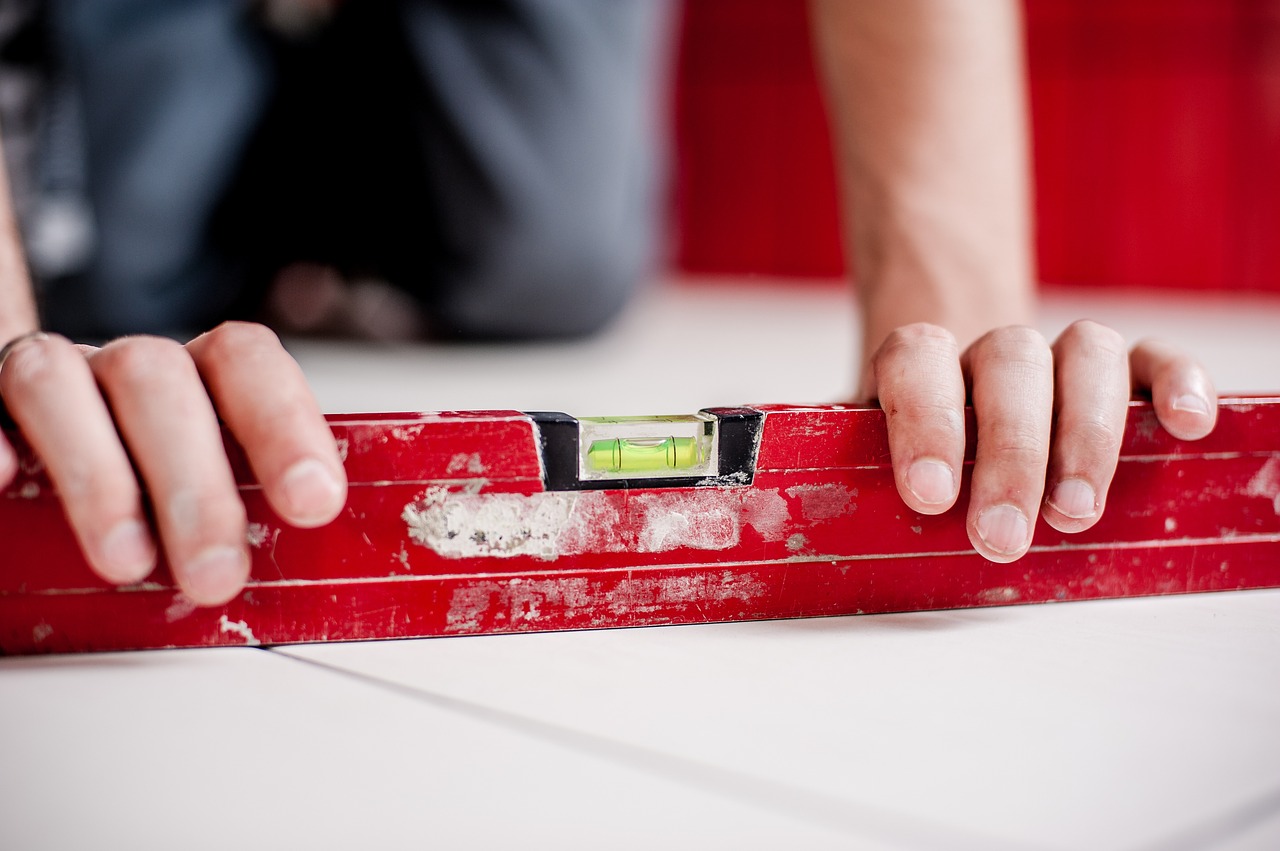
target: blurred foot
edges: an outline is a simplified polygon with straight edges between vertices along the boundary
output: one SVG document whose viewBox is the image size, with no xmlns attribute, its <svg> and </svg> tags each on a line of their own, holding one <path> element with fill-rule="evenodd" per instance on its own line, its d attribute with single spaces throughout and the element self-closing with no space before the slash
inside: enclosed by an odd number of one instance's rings
<svg viewBox="0 0 1280 851">
<path fill-rule="evenodd" d="M 388 342 L 421 339 L 426 333 L 425 317 L 417 303 L 409 296 L 385 281 L 369 277 L 347 280 L 333 266 L 299 261 L 279 271 L 269 290 L 265 306 L 266 322 L 282 334 L 341 337 Z"/>
<path fill-rule="evenodd" d="M 288 39 L 301 39 L 309 37 L 325 26 L 332 19 L 341 0 L 260 0 L 258 7 L 261 19 L 267 28 Z"/>
</svg>

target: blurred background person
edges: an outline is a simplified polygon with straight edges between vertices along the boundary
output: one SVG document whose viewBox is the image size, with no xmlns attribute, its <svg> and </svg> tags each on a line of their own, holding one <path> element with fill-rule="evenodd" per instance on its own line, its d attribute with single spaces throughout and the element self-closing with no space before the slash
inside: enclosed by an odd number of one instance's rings
<svg viewBox="0 0 1280 851">
<path fill-rule="evenodd" d="M 665 0 L 446 2 L 304 0 L 144 2 L 137 0 L 6 0 L 6 141 L 15 194 L 47 328 L 80 339 L 143 333 L 190 335 L 230 318 L 258 318 L 284 329 L 399 339 L 424 335 L 508 338 L 576 335 L 598 328 L 619 311 L 638 282 L 652 271 L 662 198 L 660 173 L 665 135 L 657 120 L 671 32 L 671 6 Z"/>
</svg>

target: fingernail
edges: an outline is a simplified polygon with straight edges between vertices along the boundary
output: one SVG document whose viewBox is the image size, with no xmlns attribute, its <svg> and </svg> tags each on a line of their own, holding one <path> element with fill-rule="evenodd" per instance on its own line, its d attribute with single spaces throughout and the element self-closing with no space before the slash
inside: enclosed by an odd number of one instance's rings
<svg viewBox="0 0 1280 851">
<path fill-rule="evenodd" d="M 1090 484 L 1081 479 L 1073 478 L 1058 482 L 1049 499 L 1049 504 L 1059 512 L 1067 517 L 1075 519 L 1086 519 L 1094 516 L 1097 510 L 1096 493 Z"/>
<path fill-rule="evenodd" d="M 154 567 L 156 556 L 154 545 L 144 524 L 134 518 L 118 522 L 104 537 L 101 545 L 102 569 L 111 581 L 121 583 L 138 582 L 145 578 Z"/>
<path fill-rule="evenodd" d="M 1208 415 L 1210 412 L 1210 407 L 1208 401 L 1204 398 L 1195 394 L 1185 394 L 1177 397 L 1173 400 L 1172 407 L 1174 410 L 1198 414 L 1199 415 Z"/>
<path fill-rule="evenodd" d="M 1029 535 L 1030 525 L 1025 515 L 1017 507 L 1007 504 L 1000 504 L 984 510 L 977 518 L 976 525 L 979 536 L 990 549 L 1001 554 L 1012 554 L 1020 551 L 1026 546 Z"/>
<path fill-rule="evenodd" d="M 907 487 L 916 499 L 927 505 L 938 505 L 947 503 L 953 498 L 956 486 L 954 473 L 949 465 L 933 459 L 921 459 L 914 462 L 907 471 L 906 480 Z"/>
<path fill-rule="evenodd" d="M 247 577 L 247 556 L 241 549 L 227 546 L 216 546 L 208 548 L 187 564 L 184 572 L 186 593 L 195 602 L 202 605 L 214 605 L 227 602 L 239 593 Z"/>
<path fill-rule="evenodd" d="M 304 524 L 317 524 L 329 522 L 341 507 L 342 487 L 322 461 L 312 458 L 297 462 L 283 476 L 281 484 L 287 519 Z"/>
</svg>

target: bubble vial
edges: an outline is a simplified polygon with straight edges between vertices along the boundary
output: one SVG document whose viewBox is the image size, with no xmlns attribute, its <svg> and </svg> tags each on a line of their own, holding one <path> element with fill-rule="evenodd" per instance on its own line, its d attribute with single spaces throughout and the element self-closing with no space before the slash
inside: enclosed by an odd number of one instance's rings
<svg viewBox="0 0 1280 851">
<path fill-rule="evenodd" d="M 716 418 L 701 415 L 683 416 L 616 418 L 583 418 L 579 420 L 580 476 L 583 480 L 712 476 L 716 474 Z"/>
</svg>

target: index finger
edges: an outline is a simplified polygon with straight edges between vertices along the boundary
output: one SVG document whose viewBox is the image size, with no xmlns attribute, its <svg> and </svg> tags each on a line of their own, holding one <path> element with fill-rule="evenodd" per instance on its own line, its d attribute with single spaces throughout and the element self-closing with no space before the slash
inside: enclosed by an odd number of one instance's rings
<svg viewBox="0 0 1280 851">
<path fill-rule="evenodd" d="M 955 337 L 940 327 L 923 323 L 902 327 L 889 336 L 872 359 L 878 397 L 886 416 L 891 458 L 899 493 L 910 508 L 924 514 L 939 514 L 952 507 L 958 495 L 959 479 L 965 445 L 964 414 L 965 389 Z"/>
</svg>

